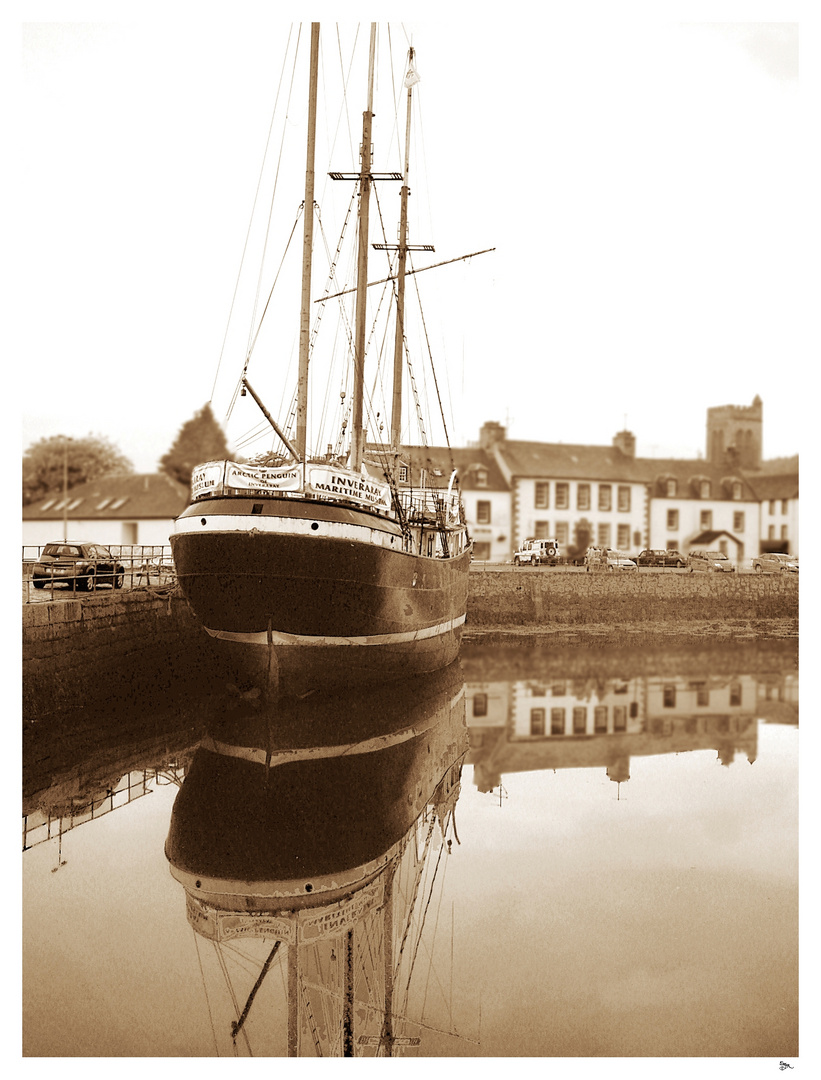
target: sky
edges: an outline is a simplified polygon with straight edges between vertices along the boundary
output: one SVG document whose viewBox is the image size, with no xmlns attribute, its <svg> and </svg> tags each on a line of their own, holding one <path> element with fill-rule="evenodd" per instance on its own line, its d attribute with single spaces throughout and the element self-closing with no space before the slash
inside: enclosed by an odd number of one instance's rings
<svg viewBox="0 0 821 1080">
<path fill-rule="evenodd" d="M 414 6 L 419 22 L 391 24 L 391 41 L 398 56 L 410 41 L 416 49 L 423 130 L 411 175 L 412 205 L 421 208 L 412 241 L 435 243 L 434 263 L 493 247 L 492 252 L 416 276 L 434 311 L 428 329 L 452 445 L 473 442 L 487 419 L 505 424 L 510 438 L 607 445 L 625 427 L 635 433 L 639 455 L 693 457 L 704 453 L 707 408 L 764 399 L 764 457 L 799 453 L 800 372 L 815 358 L 806 328 L 805 208 L 802 202 L 797 10 L 789 4 L 703 5 L 589 4 L 568 15 L 564 4 L 527 5 L 525 21 L 478 19 L 472 7 L 441 22 L 425 4 Z M 270 16 L 268 4 L 237 4 L 226 18 L 192 17 L 191 6 L 70 4 L 21 4 L 17 318 L 22 329 L 22 447 L 50 435 L 99 435 L 113 442 L 140 471 L 153 471 L 186 420 L 209 399 L 233 446 L 260 416 L 224 417 L 245 356 L 245 338 L 226 338 L 226 327 L 286 41 L 296 24 Z M 292 357 L 299 311 L 280 320 L 274 362 L 248 371 L 276 416 L 284 361 Z M 364 105 L 364 75 L 352 80 L 350 114 L 357 125 Z M 280 168 L 303 182 L 304 146 L 284 158 Z M 295 203 L 286 201 L 280 224 L 290 226 Z M 302 108 L 294 105 L 287 128 L 299 128 Z M 337 42 L 322 28 L 329 63 Z"/>
</svg>

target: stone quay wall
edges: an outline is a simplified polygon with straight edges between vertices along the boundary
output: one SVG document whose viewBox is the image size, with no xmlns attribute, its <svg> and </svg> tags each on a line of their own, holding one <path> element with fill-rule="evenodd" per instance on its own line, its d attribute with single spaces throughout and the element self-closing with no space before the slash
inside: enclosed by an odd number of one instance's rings
<svg viewBox="0 0 821 1080">
<path fill-rule="evenodd" d="M 551 569 L 510 571 L 484 569 L 471 571 L 465 640 L 521 640 L 533 645 L 540 635 L 558 644 L 562 633 L 568 642 L 635 643 L 639 633 L 649 640 L 670 636 L 748 637 L 796 637 L 798 624 L 798 581 L 777 576 L 644 573 L 597 574 Z M 74 708 L 160 700 L 163 694 L 189 685 L 201 691 L 219 677 L 220 663 L 213 642 L 201 628 L 184 598 L 172 590 L 105 591 L 88 597 L 23 604 L 23 712 L 26 719 Z"/>
<path fill-rule="evenodd" d="M 204 685 L 212 675 L 215 662 L 211 638 L 203 631 L 182 595 L 145 590 L 100 592 L 89 597 L 23 604 L 23 713 L 26 719 L 79 707 L 131 704 L 137 697 L 154 702 L 173 687 Z"/>
<path fill-rule="evenodd" d="M 755 624 L 798 619 L 798 575 L 716 574 L 648 571 L 604 573 L 529 568 L 525 570 L 471 570 L 466 628 L 575 629 L 598 626 L 633 626 L 651 630 L 656 626 L 685 633 L 691 626 Z"/>
</svg>

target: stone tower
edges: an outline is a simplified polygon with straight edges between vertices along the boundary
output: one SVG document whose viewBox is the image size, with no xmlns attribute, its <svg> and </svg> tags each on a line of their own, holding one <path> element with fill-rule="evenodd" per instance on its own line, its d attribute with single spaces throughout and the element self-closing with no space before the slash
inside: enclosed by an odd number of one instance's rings
<svg viewBox="0 0 821 1080">
<path fill-rule="evenodd" d="M 734 465 L 749 469 L 759 468 L 762 461 L 763 433 L 763 406 L 760 398 L 757 394 L 750 406 L 725 405 L 707 409 L 707 434 L 706 455 L 709 462 L 715 466 Z"/>
</svg>

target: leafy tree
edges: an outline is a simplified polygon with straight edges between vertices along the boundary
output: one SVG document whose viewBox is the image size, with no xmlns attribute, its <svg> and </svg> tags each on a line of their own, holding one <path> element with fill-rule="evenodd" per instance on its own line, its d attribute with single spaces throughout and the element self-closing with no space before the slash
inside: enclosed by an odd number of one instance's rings
<svg viewBox="0 0 821 1080">
<path fill-rule="evenodd" d="M 175 441 L 169 450 L 160 460 L 160 468 L 169 476 L 186 486 L 190 486 L 192 471 L 196 465 L 209 460 L 220 460 L 228 457 L 230 453 L 224 432 L 214 417 L 210 404 L 206 403 L 195 415 L 182 426 Z"/>
<path fill-rule="evenodd" d="M 67 466 L 67 483 L 69 488 L 98 479 L 104 476 L 134 473 L 134 467 L 130 460 L 123 455 L 117 447 L 106 438 L 89 434 L 81 439 L 58 435 L 43 438 L 32 444 L 24 451 L 22 472 L 24 505 L 37 500 L 52 492 L 62 492 L 65 480 L 65 471 Z"/>
</svg>

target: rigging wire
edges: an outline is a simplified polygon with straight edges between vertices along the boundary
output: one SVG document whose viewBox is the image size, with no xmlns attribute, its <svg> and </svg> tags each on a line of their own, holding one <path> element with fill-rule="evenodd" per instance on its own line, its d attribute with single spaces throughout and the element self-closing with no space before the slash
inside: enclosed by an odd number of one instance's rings
<svg viewBox="0 0 821 1080">
<path fill-rule="evenodd" d="M 274 120 L 278 105 L 293 29 L 293 24 L 290 28 L 281 67 L 280 75 L 263 156 L 243 247 L 226 324 L 223 340 L 219 355 L 211 393 L 210 401 L 212 403 L 223 358 L 230 325 L 237 297 L 242 270 L 248 250 L 248 245 L 256 207 L 260 192 L 265 162 L 270 144 Z"/>
</svg>

